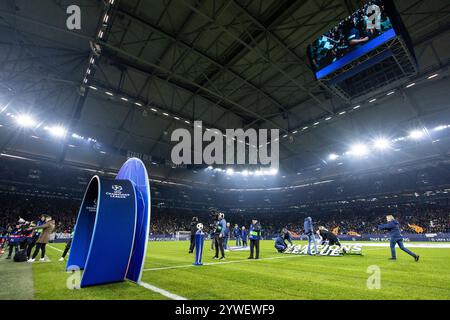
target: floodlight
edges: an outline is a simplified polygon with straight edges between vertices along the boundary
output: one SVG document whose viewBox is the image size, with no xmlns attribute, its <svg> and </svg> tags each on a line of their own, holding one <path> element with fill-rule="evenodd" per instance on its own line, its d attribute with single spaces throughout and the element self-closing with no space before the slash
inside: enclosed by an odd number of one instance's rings
<svg viewBox="0 0 450 320">
<path fill-rule="evenodd" d="M 334 161 L 338 159 L 339 157 L 339 155 L 333 153 L 329 155 L 328 158 L 329 160 Z"/>
<path fill-rule="evenodd" d="M 36 120 L 35 120 L 29 115 L 20 115 L 15 118 L 16 123 L 20 126 L 26 128 L 31 127 L 36 125 Z"/>
<path fill-rule="evenodd" d="M 373 143 L 375 149 L 381 150 L 385 150 L 389 148 L 390 148 L 390 141 L 388 139 L 384 138 L 377 138 L 379 139 L 375 139 Z"/>
<path fill-rule="evenodd" d="M 420 130 L 414 130 L 409 133 L 409 138 L 416 140 L 418 140 L 424 137 L 425 135 L 425 131 L 422 129 L 418 129 Z"/>
<path fill-rule="evenodd" d="M 350 150 L 350 154 L 351 154 L 355 156 L 361 157 L 367 155 L 369 151 L 367 147 L 364 145 L 359 143 L 354 145 L 353 145 Z"/>
<path fill-rule="evenodd" d="M 54 126 L 52 127 L 47 127 L 47 128 L 51 135 L 53 135 L 54 137 L 61 138 L 66 136 L 67 131 L 64 127 L 60 126 Z"/>
</svg>

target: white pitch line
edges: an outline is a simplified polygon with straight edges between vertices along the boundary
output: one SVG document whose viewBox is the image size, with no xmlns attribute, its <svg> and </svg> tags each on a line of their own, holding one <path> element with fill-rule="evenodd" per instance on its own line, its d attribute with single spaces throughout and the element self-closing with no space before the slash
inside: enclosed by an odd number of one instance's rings
<svg viewBox="0 0 450 320">
<path fill-rule="evenodd" d="M 46 245 L 49 247 L 55 250 L 60 252 L 64 252 L 64 251 L 53 246 L 49 245 Z"/>
<path fill-rule="evenodd" d="M 217 262 L 204 263 L 203 266 L 221 265 L 228 264 L 236 263 L 260 261 L 271 260 L 289 258 L 300 257 L 304 257 L 306 256 L 298 255 L 283 255 L 285 256 L 267 258 L 253 259 L 237 260 L 233 261 Z M 171 266 L 145 269 L 142 271 L 154 271 L 163 270 L 174 269 L 183 268 L 194 267 L 198 267 L 198 266 L 191 264 L 187 265 Z"/>
<path fill-rule="evenodd" d="M 141 282 L 137 283 L 141 286 L 147 289 L 158 293 L 173 300 L 188 300 L 187 298 L 174 294 L 165 290 L 149 284 L 141 281 Z M 63 252 L 63 250 L 62 250 L 50 245 L 47 246 L 59 252 Z"/>
<path fill-rule="evenodd" d="M 155 292 L 160 294 L 173 300 L 188 300 L 187 298 L 174 294 L 165 290 L 149 284 L 141 281 L 141 282 L 137 283 L 141 286 L 147 289 Z"/>
</svg>

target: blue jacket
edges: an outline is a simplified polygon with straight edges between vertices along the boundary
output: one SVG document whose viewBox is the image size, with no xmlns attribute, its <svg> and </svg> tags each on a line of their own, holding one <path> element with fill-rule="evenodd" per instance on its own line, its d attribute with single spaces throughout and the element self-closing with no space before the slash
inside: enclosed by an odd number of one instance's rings
<svg viewBox="0 0 450 320">
<path fill-rule="evenodd" d="M 241 232 L 239 231 L 241 231 L 238 227 L 234 227 L 233 229 L 233 233 L 234 237 L 240 237 Z"/>
<path fill-rule="evenodd" d="M 304 230 L 305 234 L 309 235 L 310 234 L 314 233 L 313 225 L 311 217 L 306 217 L 304 221 Z"/>
<path fill-rule="evenodd" d="M 395 220 L 389 222 L 388 223 L 379 225 L 378 228 L 384 230 L 388 230 L 391 239 L 395 239 L 402 238 L 399 222 Z"/>
<path fill-rule="evenodd" d="M 230 230 L 226 225 L 225 223 L 225 225 L 224 234 L 223 232 L 224 237 L 228 238 L 230 234 Z"/>
<path fill-rule="evenodd" d="M 222 219 L 217 222 L 216 227 L 215 234 L 219 235 L 220 234 L 223 236 L 221 237 L 225 237 L 226 234 L 225 233 L 227 229 L 226 224 L 226 220 L 224 219 Z"/>
<path fill-rule="evenodd" d="M 249 228 L 249 236 L 250 240 L 260 240 L 261 234 L 261 225 L 258 223 L 254 224 L 251 224 Z"/>
<path fill-rule="evenodd" d="M 247 238 L 248 234 L 247 230 L 242 230 L 241 233 L 241 237 L 243 241 L 247 241 Z"/>
<path fill-rule="evenodd" d="M 278 236 L 275 241 L 275 248 L 278 244 L 278 246 L 288 247 L 287 246 L 282 236 Z"/>
</svg>

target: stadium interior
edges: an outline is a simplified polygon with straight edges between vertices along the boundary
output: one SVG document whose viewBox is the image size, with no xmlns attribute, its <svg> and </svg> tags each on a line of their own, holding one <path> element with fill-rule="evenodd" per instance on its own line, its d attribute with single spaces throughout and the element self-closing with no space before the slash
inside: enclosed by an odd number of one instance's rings
<svg viewBox="0 0 450 320">
<path fill-rule="evenodd" d="M 316 76 L 308 54 L 308 47 L 317 38 L 352 14 L 367 1 L 347 0 L 72 0 L 3 0 L 0 5 L 0 229 L 6 234 L 19 218 L 31 221 L 46 213 L 55 219 L 57 234 L 71 234 L 86 188 L 93 175 L 113 179 L 127 158 L 139 158 L 147 167 L 151 190 L 150 240 L 167 240 L 169 249 L 163 258 L 178 254 L 172 242 L 180 231 L 189 231 L 192 217 L 197 216 L 209 233 L 211 208 L 224 213 L 227 221 L 248 227 L 255 216 L 262 225 L 262 239 L 271 240 L 266 250 L 273 250 L 272 241 L 284 227 L 300 239 L 304 231 L 303 219 L 311 216 L 315 225 L 332 229 L 344 240 L 357 240 L 361 235 L 386 234 L 376 228 L 390 213 L 399 220 L 405 234 L 444 234 L 450 242 L 450 102 L 447 95 L 450 87 L 450 2 L 441 0 L 393 1 L 410 40 L 394 57 L 353 78 L 351 94 Z M 179 128 L 194 132 L 196 121 L 202 121 L 203 131 L 235 129 L 278 129 L 279 159 L 279 168 L 250 164 L 175 164 L 170 157 L 175 144 L 170 135 Z M 33 265 L 36 299 L 60 298 L 36 287 L 49 279 L 39 265 Z M 81 29 L 68 29 L 69 6 L 73 4 L 81 9 Z M 198 291 L 177 291 L 180 295 L 194 299 L 229 299 L 233 296 L 215 294 L 203 295 Z M 175 292 L 172 282 L 145 278 L 148 282 Z M 449 288 L 439 288 L 439 297 L 430 292 L 428 298 L 450 298 Z M 234 141 L 244 145 L 245 153 L 256 147 L 248 141 Z M 325 298 L 319 295 L 303 293 L 293 298 Z M 262 293 L 254 299 L 286 297 Z M 415 66 L 411 72 L 403 69 L 405 62 Z M 95 299 L 93 290 L 90 297 L 79 295 L 75 299 Z M 157 296 L 133 295 L 147 299 L 161 299 Z M 340 298 L 352 298 L 349 289 Z M 448 262 L 438 272 L 448 272 Z M 379 298 L 392 298 L 390 291 Z M 181 251 L 187 255 L 185 244 Z"/>
</svg>

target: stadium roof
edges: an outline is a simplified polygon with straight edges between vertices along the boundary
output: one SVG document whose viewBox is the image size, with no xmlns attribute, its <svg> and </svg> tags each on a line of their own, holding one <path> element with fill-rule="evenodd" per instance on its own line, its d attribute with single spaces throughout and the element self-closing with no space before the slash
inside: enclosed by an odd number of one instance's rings
<svg viewBox="0 0 450 320">
<path fill-rule="evenodd" d="M 449 39 L 450 3 L 446 1 L 394 1 L 411 36 L 419 66 L 419 75 L 410 81 L 416 86 L 402 87 L 371 100 L 350 104 L 333 95 L 315 81 L 306 56 L 306 47 L 314 39 L 354 11 L 358 6 L 357 1 L 317 0 L 302 1 L 274 0 L 261 1 L 116 0 L 109 10 L 108 1 L 19 0 L 0 2 L 0 153 L 10 155 L 109 170 L 116 170 L 127 155 L 152 156 L 152 161 L 170 159 L 170 133 L 178 127 L 191 128 L 193 120 L 201 120 L 209 128 L 279 128 L 282 136 L 280 143 L 281 170 L 291 174 L 325 161 L 330 152 L 344 152 L 349 144 L 381 134 L 396 137 L 404 136 L 405 132 L 416 127 L 446 125 L 450 122 L 450 106 L 446 95 L 450 84 L 448 77 L 450 58 Z M 31 114 L 40 124 L 36 130 L 20 130 L 8 123 L 6 114 Z M 67 6 L 77 4 L 81 9 L 81 30 L 67 30 Z M 45 135 L 45 130 L 51 132 L 55 125 L 64 128 L 73 138 L 57 141 Z M 169 168 L 160 168 L 153 171 L 166 178 L 174 173 Z M 435 151 L 437 157 L 447 154 L 441 150 Z M 106 22 L 107 28 L 101 32 L 101 24 Z"/>
</svg>

